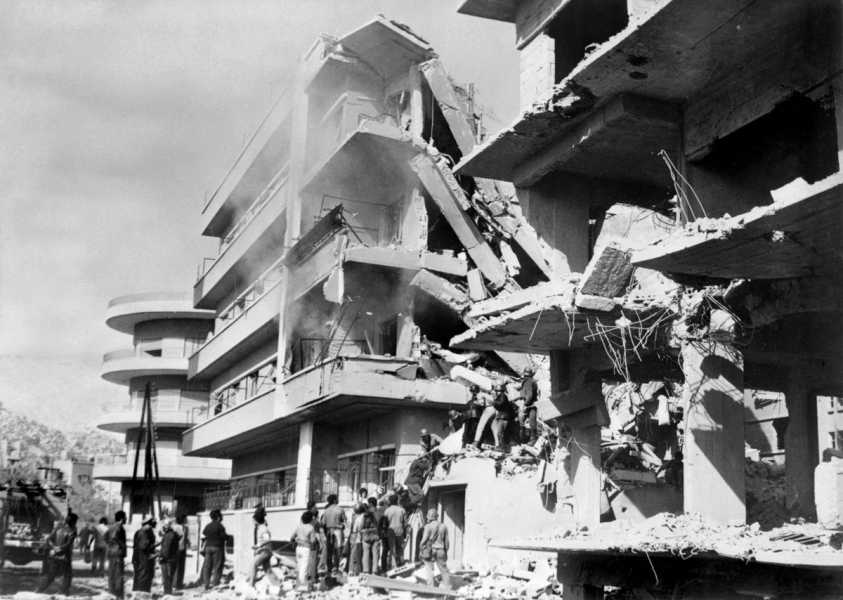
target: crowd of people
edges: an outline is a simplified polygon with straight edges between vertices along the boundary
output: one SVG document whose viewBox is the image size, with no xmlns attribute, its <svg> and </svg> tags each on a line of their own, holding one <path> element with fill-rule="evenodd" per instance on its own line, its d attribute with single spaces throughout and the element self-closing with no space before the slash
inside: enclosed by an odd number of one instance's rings
<svg viewBox="0 0 843 600">
<path fill-rule="evenodd" d="M 364 574 L 380 574 L 404 565 L 405 546 L 409 540 L 411 530 L 406 509 L 399 503 L 399 496 L 395 493 L 384 493 L 377 497 L 368 495 L 367 489 L 361 489 L 350 518 L 339 504 L 337 495 L 328 495 L 326 505 L 321 513 L 315 502 L 310 502 L 291 538 L 295 551 L 299 589 L 311 589 L 319 584 L 334 581 L 343 573 L 353 576 Z M 447 529 L 438 520 L 436 512 L 433 508 L 428 514 L 428 523 L 421 538 L 419 555 L 428 565 L 432 581 L 433 563 L 437 564 L 442 576 L 443 585 L 448 587 L 448 574 L 446 562 L 448 547 Z M 272 555 L 271 544 L 272 537 L 266 522 L 266 511 L 260 504 L 253 513 L 254 529 L 254 557 L 249 582 L 254 585 L 261 571 L 276 585 L 277 580 L 270 567 Z"/>
<path fill-rule="evenodd" d="M 106 517 L 102 517 L 96 525 L 93 521 L 85 524 L 77 533 L 78 516 L 71 512 L 57 525 L 46 539 L 41 580 L 37 591 L 45 593 L 56 579 L 60 579 L 60 593 L 68 595 L 73 577 L 72 564 L 74 548 L 79 548 L 86 562 L 91 562 L 93 575 L 107 574 L 109 592 L 119 599 L 124 597 L 125 560 L 127 555 L 126 514 L 121 510 L 114 513 L 114 522 L 110 525 Z M 184 573 L 189 542 L 185 516 L 180 516 L 174 521 L 168 518 L 163 519 L 159 534 L 155 532 L 156 520 L 151 517 L 144 520 L 141 527 L 134 533 L 132 558 L 133 578 L 132 590 L 150 592 L 157 562 L 161 569 L 164 593 L 169 594 L 184 587 Z"/>
</svg>

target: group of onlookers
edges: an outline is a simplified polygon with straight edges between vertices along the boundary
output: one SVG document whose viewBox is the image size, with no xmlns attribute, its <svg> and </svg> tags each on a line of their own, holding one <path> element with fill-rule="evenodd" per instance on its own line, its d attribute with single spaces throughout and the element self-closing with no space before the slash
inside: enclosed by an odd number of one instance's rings
<svg viewBox="0 0 843 600">
<path fill-rule="evenodd" d="M 93 573 L 102 573 L 105 567 L 105 560 L 108 560 L 109 591 L 119 598 L 123 598 L 123 563 L 126 554 L 125 515 L 124 511 L 117 511 L 113 525 L 109 526 L 106 517 L 101 518 L 97 525 L 87 524 L 77 537 L 76 524 L 79 516 L 71 512 L 54 528 L 45 541 L 41 580 L 37 591 L 44 593 L 56 578 L 61 578 L 60 592 L 65 595 L 69 593 L 73 574 L 72 569 L 73 551 L 78 539 L 80 548 L 86 559 L 91 561 Z"/>
<path fill-rule="evenodd" d="M 180 516 L 174 521 L 169 518 L 162 519 L 161 527 L 156 536 L 156 520 L 152 516 L 142 521 L 142 526 L 134 533 L 132 562 L 133 568 L 133 590 L 150 592 L 157 562 L 160 566 L 164 594 L 172 594 L 174 589 L 182 589 L 184 585 L 184 573 L 187 551 L 190 546 L 185 516 Z"/>
<path fill-rule="evenodd" d="M 410 535 L 407 511 L 399 502 L 399 495 L 382 493 L 380 498 L 368 496 L 367 490 L 361 488 L 358 502 L 354 507 L 350 519 L 345 509 L 341 507 L 335 494 L 328 495 L 326 505 L 321 514 L 315 502 L 310 502 L 291 538 L 294 545 L 299 587 L 309 589 L 323 579 L 335 579 L 343 572 L 353 576 L 365 573 L 376 574 L 404 565 L 404 549 Z M 420 557 L 428 564 L 432 579 L 432 564 L 438 563 L 444 585 L 448 585 L 446 559 L 448 547 L 447 529 L 437 520 L 436 510 L 428 512 L 429 522 L 421 536 Z M 271 569 L 271 535 L 266 524 L 266 511 L 260 504 L 254 512 L 254 559 L 249 580 L 253 586 L 261 569 L 273 582 L 278 583 Z"/>
</svg>

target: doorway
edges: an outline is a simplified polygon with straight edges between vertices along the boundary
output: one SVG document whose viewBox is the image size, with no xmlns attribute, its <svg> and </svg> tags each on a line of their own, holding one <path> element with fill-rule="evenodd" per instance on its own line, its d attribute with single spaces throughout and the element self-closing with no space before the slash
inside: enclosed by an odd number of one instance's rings
<svg viewBox="0 0 843 600">
<path fill-rule="evenodd" d="M 460 487 L 440 489 L 438 493 L 438 507 L 444 523 L 448 529 L 450 544 L 448 559 L 449 564 L 456 565 L 462 565 L 465 527 L 465 485 Z"/>
</svg>

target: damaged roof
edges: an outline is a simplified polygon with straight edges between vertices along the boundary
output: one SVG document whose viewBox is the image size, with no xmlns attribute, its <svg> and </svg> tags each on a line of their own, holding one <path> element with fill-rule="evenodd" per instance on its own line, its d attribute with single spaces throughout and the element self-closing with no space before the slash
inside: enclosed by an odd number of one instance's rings
<svg viewBox="0 0 843 600">
<path fill-rule="evenodd" d="M 670 273 L 728 279 L 738 278 L 761 279 L 791 278 L 809 275 L 817 271 L 839 270 L 843 264 L 843 239 L 839 231 L 843 218 L 843 172 L 811 185 L 800 180 L 773 192 L 774 204 L 758 207 L 737 216 L 718 219 L 698 219 L 684 228 L 633 254 L 634 264 Z"/>
<path fill-rule="evenodd" d="M 621 93 L 643 96 L 651 103 L 683 103 L 695 94 L 716 94 L 720 87 L 711 84 L 745 68 L 747 57 L 757 50 L 759 39 L 772 56 L 780 57 L 780 86 L 761 97 L 743 99 L 771 108 L 788 93 L 806 89 L 827 75 L 828 68 L 815 49 L 807 47 L 800 25 L 821 15 L 827 0 L 799 3 L 744 0 L 708 0 L 703 3 L 692 0 L 658 0 L 644 11 L 630 15 L 628 26 L 588 54 L 555 88 L 549 98 L 518 117 L 513 124 L 464 157 L 456 169 L 459 173 L 508 180 L 520 186 L 532 185 L 553 170 L 569 170 L 568 162 L 584 159 L 576 155 L 587 151 L 589 144 L 611 145 L 619 141 L 628 169 L 639 169 L 642 165 L 657 164 L 661 141 L 657 137 L 645 149 L 638 140 L 610 135 L 614 126 L 637 121 L 673 128 L 673 124 L 654 111 L 625 110 L 608 120 L 596 112 Z M 753 118 L 746 111 L 725 124 L 712 124 L 714 137 L 720 137 Z M 590 169 L 598 176 L 606 167 L 604 160 L 569 167 L 574 172 Z M 684 151 L 690 155 L 712 140 L 686 140 Z M 685 116 L 685 127 L 695 125 L 692 113 Z M 539 161 L 535 158 L 548 150 L 551 156 Z M 782 59 L 781 47 L 794 49 Z M 788 70 L 783 61 L 800 61 Z M 717 56 L 716 71 L 712 69 L 712 56 Z"/>
</svg>

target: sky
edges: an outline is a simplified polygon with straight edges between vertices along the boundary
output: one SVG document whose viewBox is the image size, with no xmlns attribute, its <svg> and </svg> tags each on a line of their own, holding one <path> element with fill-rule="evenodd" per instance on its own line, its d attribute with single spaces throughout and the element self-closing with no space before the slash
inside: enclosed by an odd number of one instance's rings
<svg viewBox="0 0 843 600">
<path fill-rule="evenodd" d="M 109 403 L 125 401 L 125 389 L 98 378 L 102 353 L 131 344 L 129 337 L 106 328 L 103 315 L 110 298 L 138 291 L 191 290 L 200 258 L 214 254 L 215 242 L 199 235 L 200 210 L 206 196 L 215 189 L 252 132 L 290 80 L 296 61 L 321 32 L 342 36 L 379 14 L 404 22 L 433 45 L 454 80 L 475 83 L 479 101 L 488 108 L 487 130 L 494 133 L 516 117 L 518 66 L 513 25 L 458 15 L 456 0 L 286 0 L 241 2 L 212 0 L 124 2 L 6 0 L 0 22 L 0 379 L 0 404 L 67 430 L 85 427 Z"/>
</svg>

